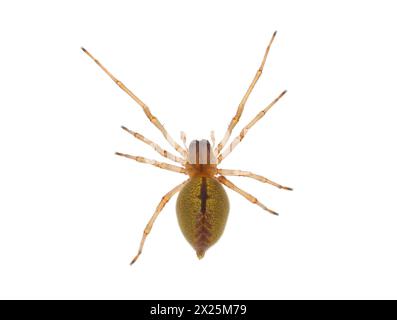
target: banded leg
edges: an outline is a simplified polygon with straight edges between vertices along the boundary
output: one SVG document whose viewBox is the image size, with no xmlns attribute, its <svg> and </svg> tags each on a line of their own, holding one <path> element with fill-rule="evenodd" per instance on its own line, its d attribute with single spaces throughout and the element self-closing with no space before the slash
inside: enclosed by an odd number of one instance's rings
<svg viewBox="0 0 397 320">
<path fill-rule="evenodd" d="M 272 106 L 274 106 L 281 97 L 284 96 L 287 91 L 285 90 L 264 109 L 257 114 L 242 130 L 238 136 L 232 140 L 232 141 L 229 145 L 223 152 L 218 155 L 218 163 L 219 163 L 229 155 L 238 144 L 242 141 L 249 130 L 250 129 L 270 110 Z"/>
<path fill-rule="evenodd" d="M 186 173 L 186 172 L 185 168 L 177 166 L 162 162 L 160 162 L 142 157 L 140 156 L 136 156 L 117 152 L 115 154 L 126 158 L 134 160 L 141 163 L 151 164 L 152 165 L 160 168 L 163 169 L 179 173 Z"/>
<path fill-rule="evenodd" d="M 159 129 L 165 138 L 175 150 L 179 152 L 183 157 L 187 157 L 187 152 L 171 137 L 164 127 L 155 116 L 154 117 L 147 105 L 141 100 L 131 91 L 120 81 L 114 76 L 90 53 L 86 49 L 82 47 L 83 52 L 87 54 L 110 78 L 139 105 L 140 105 L 148 119 Z"/>
<path fill-rule="evenodd" d="M 251 93 L 257 82 L 262 74 L 264 66 L 266 62 L 268 54 L 277 32 L 275 31 L 272 36 L 267 48 L 260 66 L 255 75 L 250 85 L 241 101 L 239 105 L 236 113 L 229 124 L 226 132 L 223 138 L 216 147 L 214 151 L 216 156 L 220 153 L 228 141 L 231 135 L 232 131 L 238 122 L 243 112 L 246 103 Z"/>
<path fill-rule="evenodd" d="M 183 165 L 185 162 L 185 160 L 173 154 L 162 148 L 156 143 L 146 138 L 142 135 L 127 128 L 123 126 L 121 128 L 133 136 L 137 139 L 149 145 L 150 146 L 157 152 L 164 157 L 171 160 L 175 162 L 177 162 Z"/>
<path fill-rule="evenodd" d="M 289 187 L 283 186 L 269 179 L 259 175 L 253 173 L 248 171 L 237 170 L 223 169 L 217 169 L 217 173 L 221 175 L 228 176 L 236 176 L 247 177 L 252 178 L 261 182 L 270 184 L 281 189 L 289 190 L 292 191 L 293 189 Z"/>
<path fill-rule="evenodd" d="M 239 188 L 230 181 L 223 176 L 219 176 L 215 178 L 218 180 L 218 181 L 234 191 L 238 193 L 244 197 L 249 201 L 254 204 L 256 204 L 262 208 L 263 209 L 275 215 L 279 215 L 276 212 L 270 209 L 264 205 L 256 198 L 250 194 Z"/>
<path fill-rule="evenodd" d="M 142 252 L 143 247 L 147 237 L 149 234 L 152 228 L 154 223 L 161 211 L 167 203 L 172 197 L 174 195 L 182 189 L 184 185 L 189 181 L 187 179 L 186 181 L 180 184 L 163 196 L 154 213 L 145 228 L 143 234 L 140 244 L 138 252 L 131 262 L 130 265 L 131 265 L 136 262 L 137 258 L 138 259 Z"/>
</svg>

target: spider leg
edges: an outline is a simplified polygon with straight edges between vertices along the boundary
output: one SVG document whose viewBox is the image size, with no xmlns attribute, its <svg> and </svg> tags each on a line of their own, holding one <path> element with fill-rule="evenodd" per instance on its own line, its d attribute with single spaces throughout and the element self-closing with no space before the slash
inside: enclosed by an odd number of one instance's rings
<svg viewBox="0 0 397 320">
<path fill-rule="evenodd" d="M 268 45 L 262 61 L 260 66 L 255 75 L 250 85 L 241 101 L 239 105 L 236 113 L 229 124 L 226 132 L 223 138 L 216 147 L 214 151 L 217 156 L 221 151 L 228 141 L 231 135 L 232 131 L 238 122 L 243 112 L 246 103 L 252 91 L 261 75 L 263 71 L 264 66 L 266 62 L 268 54 L 270 50 L 272 44 L 277 32 L 274 32 Z"/>
<path fill-rule="evenodd" d="M 131 262 L 131 265 L 136 262 L 137 258 L 138 259 L 142 252 L 143 247 L 147 237 L 151 231 L 152 228 L 155 221 L 164 207 L 167 203 L 176 193 L 182 189 L 184 185 L 189 181 L 187 179 L 186 181 L 180 184 L 164 195 L 158 205 L 153 215 L 147 224 L 144 230 L 142 238 L 140 244 L 138 252 Z"/>
<path fill-rule="evenodd" d="M 155 116 L 153 116 L 150 110 L 146 104 L 142 101 L 131 91 L 120 81 L 115 77 L 90 53 L 84 48 L 80 48 L 109 76 L 124 92 L 125 92 L 137 103 L 141 106 L 144 112 L 147 117 L 161 132 L 165 138 L 175 150 L 179 152 L 183 157 L 187 157 L 187 152 L 171 137 L 164 127 Z"/>
<path fill-rule="evenodd" d="M 180 132 L 180 137 L 182 141 L 184 146 L 185 146 L 186 150 L 188 150 L 188 148 L 186 142 L 187 140 L 186 133 L 183 131 Z"/>
<path fill-rule="evenodd" d="M 185 160 L 177 156 L 162 148 L 156 143 L 148 139 L 142 135 L 136 132 L 132 131 L 127 128 L 123 126 L 121 128 L 133 136 L 137 139 L 142 141 L 150 146 L 157 152 L 164 157 L 171 160 L 175 162 L 177 162 L 183 165 L 185 162 Z"/>
<path fill-rule="evenodd" d="M 243 128 L 238 136 L 234 138 L 227 148 L 221 153 L 218 156 L 218 163 L 219 163 L 229 155 L 233 150 L 243 139 L 251 127 L 253 127 L 267 112 L 271 107 L 277 103 L 277 102 L 287 91 L 285 90 L 264 109 L 257 114 L 247 125 Z"/>
<path fill-rule="evenodd" d="M 281 189 L 289 190 L 292 191 L 293 189 L 289 187 L 283 186 L 269 179 L 259 175 L 253 173 L 248 171 L 237 170 L 223 169 L 217 169 L 217 173 L 221 175 L 228 176 L 236 176 L 247 177 L 252 178 L 261 182 L 270 184 Z"/>
<path fill-rule="evenodd" d="M 136 156 L 117 152 L 115 154 L 126 158 L 134 160 L 141 163 L 151 164 L 152 165 L 160 168 L 163 169 L 179 173 L 186 173 L 186 172 L 185 168 L 177 166 L 162 162 L 160 162 L 150 159 L 145 158 L 140 156 Z"/>
<path fill-rule="evenodd" d="M 215 133 L 213 129 L 210 133 L 211 140 L 213 148 L 214 147 L 215 147 L 216 142 L 215 135 Z"/>
<path fill-rule="evenodd" d="M 272 214 L 277 215 L 279 214 L 264 205 L 256 198 L 250 194 L 239 188 L 230 181 L 223 176 L 219 176 L 215 178 L 227 187 L 238 193 L 244 197 L 249 201 L 254 204 L 256 204 L 262 208 L 263 209 L 271 213 Z"/>
</svg>

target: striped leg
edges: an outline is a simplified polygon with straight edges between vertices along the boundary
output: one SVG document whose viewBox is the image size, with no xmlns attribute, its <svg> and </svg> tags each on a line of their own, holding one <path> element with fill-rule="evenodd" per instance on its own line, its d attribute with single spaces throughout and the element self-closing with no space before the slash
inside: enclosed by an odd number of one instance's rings
<svg viewBox="0 0 397 320">
<path fill-rule="evenodd" d="M 162 162 L 160 162 L 142 157 L 140 156 L 135 156 L 127 154 L 116 152 L 115 154 L 126 158 L 134 160 L 141 163 L 151 164 L 152 165 L 160 168 L 163 169 L 179 173 L 186 173 L 186 169 L 182 167 L 177 166 Z"/>
<path fill-rule="evenodd" d="M 136 132 L 132 131 L 127 128 L 123 126 L 121 128 L 133 136 L 137 139 L 142 141 L 150 146 L 157 152 L 164 157 L 173 161 L 181 164 L 184 165 L 186 161 L 183 159 L 175 155 L 160 147 L 159 145 L 152 141 L 146 138 L 142 135 Z"/>
<path fill-rule="evenodd" d="M 175 150 L 179 152 L 184 158 L 187 156 L 187 152 L 177 143 L 175 141 L 168 133 L 164 127 L 155 116 L 153 116 L 150 110 L 146 104 L 142 101 L 131 91 L 120 81 L 115 77 L 90 53 L 86 49 L 82 48 L 81 49 L 108 75 L 124 92 L 125 92 L 137 103 L 141 106 L 144 112 L 147 117 L 161 132 L 165 138 Z"/>
<path fill-rule="evenodd" d="M 228 176 L 239 176 L 252 178 L 261 182 L 270 184 L 281 189 L 289 190 L 292 191 L 293 189 L 289 187 L 283 186 L 269 179 L 259 175 L 253 173 L 248 171 L 237 170 L 223 169 L 217 169 L 217 173 L 221 175 Z"/>
<path fill-rule="evenodd" d="M 228 141 L 232 132 L 232 131 L 238 122 L 243 112 L 246 102 L 250 95 L 258 80 L 262 74 L 265 63 L 272 44 L 277 32 L 274 32 L 268 45 L 264 56 L 260 66 L 255 76 L 246 92 L 239 105 L 237 111 L 235 115 L 231 121 L 223 138 L 216 147 L 214 151 L 216 156 L 220 153 Z"/>
<path fill-rule="evenodd" d="M 272 106 L 276 104 L 276 103 L 287 91 L 285 90 L 274 100 L 264 109 L 257 114 L 242 130 L 239 135 L 235 138 L 223 152 L 218 155 L 218 163 L 219 163 L 229 155 L 233 150 L 243 139 L 249 130 L 250 129 L 263 117 Z"/>
<path fill-rule="evenodd" d="M 145 228 L 143 234 L 140 244 L 138 252 L 131 262 L 131 265 L 136 262 L 137 258 L 138 259 L 142 252 L 143 247 L 147 237 L 151 231 L 152 228 L 155 221 L 159 215 L 161 211 L 167 203 L 176 193 L 180 191 L 183 187 L 189 180 L 186 180 L 186 181 L 180 184 L 163 196 L 154 213 Z"/>
<path fill-rule="evenodd" d="M 256 198 L 250 194 L 239 188 L 230 181 L 223 176 L 219 176 L 215 178 L 218 180 L 218 181 L 234 191 L 238 193 L 244 197 L 249 201 L 254 204 L 256 204 L 262 208 L 263 209 L 275 215 L 279 215 L 276 212 L 268 208 L 264 205 Z"/>
</svg>

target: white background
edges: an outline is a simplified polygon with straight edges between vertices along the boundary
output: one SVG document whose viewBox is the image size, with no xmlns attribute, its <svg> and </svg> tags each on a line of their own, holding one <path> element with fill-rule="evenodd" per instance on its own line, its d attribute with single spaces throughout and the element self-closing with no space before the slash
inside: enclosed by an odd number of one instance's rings
<svg viewBox="0 0 397 320">
<path fill-rule="evenodd" d="M 100 298 L 151 299 L 247 298 L 262 299 L 295 298 L 397 298 L 396 110 L 396 12 L 393 1 L 166 1 L 7 1 L 0 4 L 0 298 Z M 230 217 L 223 237 L 200 262 L 183 237 L 177 224 L 174 199 L 165 207 L 148 239 L 142 256 L 132 268 L 128 264 L 136 251 L 145 225 L 163 195 L 184 179 L 181 175 L 116 157 L 114 151 L 127 152 L 161 160 L 155 152 L 120 129 L 123 124 L 166 146 L 161 134 L 147 120 L 139 106 L 117 87 L 79 48 L 84 45 L 145 102 L 176 139 L 184 129 L 189 139 L 208 138 L 212 128 L 220 139 L 258 67 L 273 30 L 279 30 L 263 74 L 248 102 L 240 124 L 234 134 L 285 88 L 289 92 L 255 127 L 221 167 L 253 171 L 295 188 L 293 192 L 283 191 L 268 185 L 238 177 L 231 180 L 280 213 L 279 217 L 272 216 L 233 192 L 228 192 L 231 204 Z"/>
</svg>

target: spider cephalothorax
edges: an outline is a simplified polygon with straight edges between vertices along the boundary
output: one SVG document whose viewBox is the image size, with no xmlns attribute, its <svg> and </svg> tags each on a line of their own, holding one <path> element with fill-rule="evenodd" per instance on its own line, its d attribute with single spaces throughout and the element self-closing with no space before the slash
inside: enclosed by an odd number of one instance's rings
<svg viewBox="0 0 397 320">
<path fill-rule="evenodd" d="M 211 145 L 208 140 L 203 140 L 199 141 L 195 140 L 190 143 L 188 150 L 188 156 L 187 161 L 185 165 L 187 173 L 190 177 L 202 176 L 209 177 L 213 177 L 217 172 L 217 161 Z"/>
<path fill-rule="evenodd" d="M 256 83 L 261 75 L 271 46 L 275 37 L 276 31 L 271 38 L 260 66 L 239 105 L 236 113 L 232 119 L 222 140 L 216 145 L 213 132 L 211 132 L 212 145 L 208 140 L 193 140 L 187 148 L 186 144 L 186 134 L 182 132 L 181 137 L 184 147 L 179 144 L 171 137 L 163 126 L 144 103 L 121 82 L 116 78 L 96 59 L 87 50 L 82 49 L 118 86 L 140 105 L 148 119 L 160 130 L 164 137 L 179 155 L 174 154 L 164 149 L 157 144 L 138 133 L 123 127 L 121 128 L 151 147 L 162 156 L 178 164 L 176 165 L 118 152 L 116 154 L 142 163 L 146 163 L 167 170 L 187 175 L 189 178 L 164 195 L 147 225 L 144 232 L 137 255 L 132 260 L 131 264 L 137 260 L 141 253 L 147 236 L 150 232 L 155 221 L 162 209 L 172 196 L 179 192 L 177 203 L 177 214 L 180 227 L 185 237 L 195 250 L 198 257 L 202 258 L 208 248 L 214 244 L 221 236 L 225 227 L 229 210 L 229 201 L 223 185 L 237 192 L 251 202 L 271 213 L 277 215 L 277 213 L 265 206 L 255 197 L 239 188 L 224 176 L 240 176 L 252 178 L 262 182 L 268 183 L 281 189 L 292 190 L 260 175 L 247 171 L 218 168 L 219 164 L 227 157 L 244 138 L 247 133 L 287 91 L 284 91 L 254 117 L 227 146 L 232 132 L 239 121 L 244 109 L 246 102 Z"/>
</svg>

